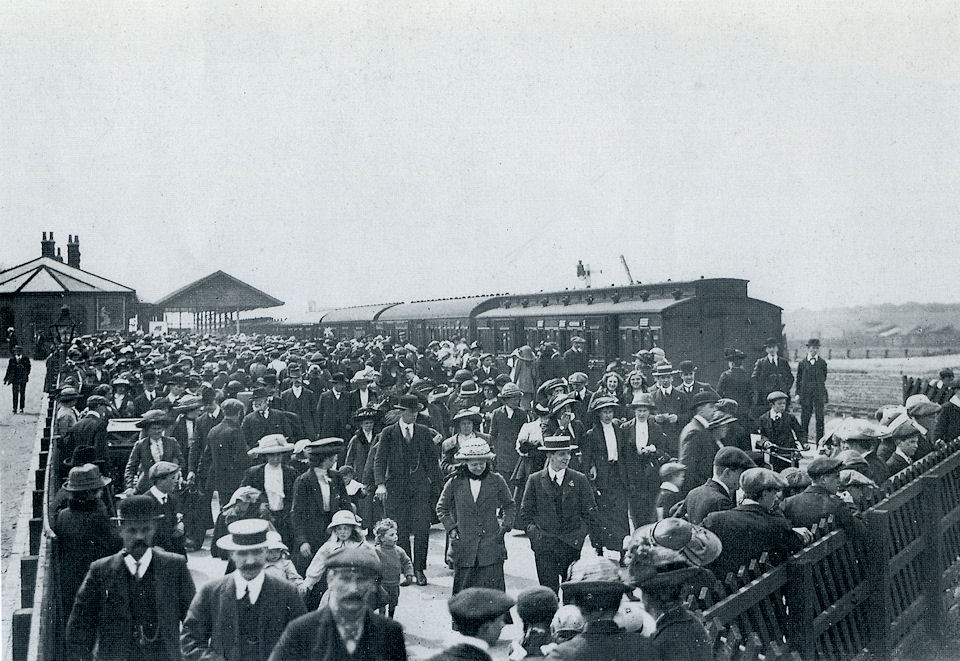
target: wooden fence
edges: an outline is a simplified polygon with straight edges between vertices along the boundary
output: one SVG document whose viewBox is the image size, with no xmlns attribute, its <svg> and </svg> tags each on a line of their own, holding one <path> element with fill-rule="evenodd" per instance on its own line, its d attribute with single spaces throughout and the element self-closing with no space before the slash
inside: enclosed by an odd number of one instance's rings
<svg viewBox="0 0 960 661">
<path fill-rule="evenodd" d="M 813 543 L 772 569 L 764 555 L 725 579 L 720 587 L 701 590 L 692 600 L 717 636 L 718 657 L 735 659 L 766 657 L 780 658 L 790 651 L 803 659 L 850 659 L 869 651 L 876 658 L 887 658 L 896 650 L 923 644 L 933 654 L 941 643 L 945 620 L 944 593 L 960 577 L 960 439 L 955 440 L 887 481 L 864 516 L 868 532 L 866 540 L 854 540 L 828 520 L 815 527 Z"/>
<path fill-rule="evenodd" d="M 903 395 L 904 401 L 910 396 L 916 394 L 925 394 L 933 403 L 944 404 L 958 391 L 958 386 L 946 387 L 939 387 L 928 380 L 929 379 L 909 377 L 903 376 Z"/>
</svg>

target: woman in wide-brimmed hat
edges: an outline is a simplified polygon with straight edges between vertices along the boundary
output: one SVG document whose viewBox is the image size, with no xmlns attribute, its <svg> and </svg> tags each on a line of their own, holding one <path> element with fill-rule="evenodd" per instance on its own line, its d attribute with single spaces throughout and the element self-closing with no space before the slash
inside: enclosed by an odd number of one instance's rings
<svg viewBox="0 0 960 661">
<path fill-rule="evenodd" d="M 489 466 L 495 456 L 484 438 L 474 437 L 462 442 L 454 456 L 457 468 L 445 485 L 436 506 L 437 514 L 450 538 L 450 558 L 454 568 L 453 595 L 468 587 L 483 587 L 505 591 L 503 563 L 507 555 L 503 537 L 512 528 L 516 507 L 505 480 Z M 503 521 L 498 521 L 498 510 L 502 511 Z"/>
<path fill-rule="evenodd" d="M 452 420 L 452 424 L 457 431 L 442 442 L 441 470 L 446 475 L 451 474 L 458 465 L 455 455 L 463 445 L 479 438 L 488 443 L 490 439 L 489 435 L 478 432 L 482 421 L 482 417 L 479 407 L 474 406 L 462 409 L 455 414 Z"/>
<path fill-rule="evenodd" d="M 358 480 L 366 486 L 366 493 L 359 498 L 358 508 L 360 517 L 366 521 L 372 521 L 374 504 L 373 499 L 373 467 L 371 462 L 368 470 L 369 453 L 374 441 L 377 425 L 382 416 L 381 411 L 373 407 L 365 407 L 357 410 L 353 417 L 360 427 L 348 444 L 344 465 L 353 467 Z"/>
<path fill-rule="evenodd" d="M 519 457 L 510 477 L 509 484 L 514 490 L 514 497 L 516 502 L 521 503 L 527 477 L 543 467 L 544 458 L 535 450 L 541 446 L 545 437 L 550 436 L 556 425 L 556 421 L 552 418 L 550 407 L 536 403 L 533 408 L 536 419 L 526 423 L 520 428 L 516 443 L 516 450 Z"/>
<path fill-rule="evenodd" d="M 510 379 L 519 386 L 523 394 L 521 401 L 521 407 L 525 410 L 529 409 L 540 380 L 536 357 L 532 348 L 527 344 L 511 352 L 510 357 L 512 364 L 510 375 Z"/>
<path fill-rule="evenodd" d="M 596 390 L 591 398 L 590 405 L 592 406 L 594 400 L 600 397 L 605 397 L 617 399 L 618 405 L 615 411 L 615 418 L 622 419 L 626 416 L 626 406 L 631 400 L 624 400 L 624 378 L 617 372 L 609 371 L 604 374 L 598 382 Z"/>
</svg>

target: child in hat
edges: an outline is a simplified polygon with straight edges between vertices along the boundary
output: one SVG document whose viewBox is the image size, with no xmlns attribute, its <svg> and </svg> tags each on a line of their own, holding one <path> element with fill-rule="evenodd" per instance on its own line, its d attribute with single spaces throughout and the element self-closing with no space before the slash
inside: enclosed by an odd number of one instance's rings
<svg viewBox="0 0 960 661">
<path fill-rule="evenodd" d="M 398 604 L 400 586 L 412 584 L 414 576 L 412 563 L 406 551 L 397 545 L 398 535 L 397 523 L 388 517 L 377 522 L 373 529 L 376 550 L 381 562 L 380 597 L 378 608 L 378 612 L 392 619 Z"/>
<path fill-rule="evenodd" d="M 550 625 L 551 636 L 553 645 L 548 646 L 547 653 L 558 645 L 566 642 L 583 632 L 586 628 L 586 622 L 581 611 L 577 606 L 570 604 L 565 604 L 558 609 L 553 618 Z"/>
<path fill-rule="evenodd" d="M 556 595 L 551 589 L 541 586 L 522 591 L 517 598 L 517 611 L 522 621 L 523 627 L 523 634 L 521 638 L 511 643 L 509 657 L 510 661 L 517 661 L 529 657 L 543 657 L 548 653 L 549 647 L 545 652 L 544 647 L 552 643 L 550 628 L 551 622 L 558 609 L 558 600 Z"/>
<path fill-rule="evenodd" d="M 656 501 L 656 508 L 658 520 L 667 516 L 673 506 L 683 499 L 682 488 L 686 471 L 686 466 L 678 462 L 669 462 L 660 467 L 659 472 L 662 481 Z"/>
<path fill-rule="evenodd" d="M 267 531 L 267 557 L 264 572 L 285 580 L 298 587 L 302 584 L 303 578 L 296 569 L 289 557 L 288 547 L 283 543 L 279 532 Z"/>
<path fill-rule="evenodd" d="M 360 520 L 350 510 L 340 510 L 334 514 L 328 527 L 331 534 L 329 540 L 319 547 L 305 573 L 304 580 L 300 587 L 301 594 L 310 596 L 304 599 L 308 609 L 314 608 L 326 589 L 325 574 L 327 562 L 332 555 L 346 548 L 362 546 L 364 542 Z"/>
</svg>

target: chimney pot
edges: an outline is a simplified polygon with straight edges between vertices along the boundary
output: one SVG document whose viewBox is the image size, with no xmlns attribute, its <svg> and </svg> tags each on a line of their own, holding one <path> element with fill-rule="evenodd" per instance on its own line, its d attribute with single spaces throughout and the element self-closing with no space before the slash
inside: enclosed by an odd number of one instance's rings
<svg viewBox="0 0 960 661">
<path fill-rule="evenodd" d="M 71 235 L 68 242 L 68 246 L 67 264 L 72 267 L 80 269 L 80 258 L 79 241 L 77 235 Z"/>
</svg>

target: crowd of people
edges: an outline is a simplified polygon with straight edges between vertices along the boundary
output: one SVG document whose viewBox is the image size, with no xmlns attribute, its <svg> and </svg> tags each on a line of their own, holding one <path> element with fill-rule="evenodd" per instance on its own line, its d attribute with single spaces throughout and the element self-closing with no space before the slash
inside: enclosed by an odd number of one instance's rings
<svg viewBox="0 0 960 661">
<path fill-rule="evenodd" d="M 497 357 L 466 341 L 434 341 L 425 348 L 378 338 L 302 341 L 273 337 L 101 335 L 79 337 L 65 353 L 48 358 L 48 391 L 59 401 L 54 424 L 66 479 L 56 501 L 57 565 L 68 659 L 406 659 L 402 628 L 392 619 L 401 603 L 401 586 L 428 585 L 430 528 L 439 522 L 445 531 L 445 560 L 454 577 L 449 609 L 456 640 L 436 659 L 484 658 L 515 611 L 524 633 L 511 647 L 510 659 L 543 656 L 556 659 L 712 659 L 712 640 L 682 598 L 765 553 L 772 563 L 798 550 L 811 538 L 810 528 L 830 515 L 857 540 L 865 535 L 861 514 L 878 485 L 947 440 L 960 436 L 960 395 L 941 407 L 920 394 L 878 410 L 874 420 L 847 419 L 825 429 L 827 367 L 814 338 L 794 369 L 772 337 L 749 372 L 741 350 L 723 349 L 728 368 L 714 385 L 698 379 L 696 365 L 683 359 L 674 366 L 662 350 L 640 351 L 632 364 L 618 361 L 592 380 L 582 337 L 563 353 L 551 343 Z M 504 574 L 507 535 L 528 538 L 540 587 L 509 598 Z M 211 529 L 209 552 L 227 561 L 226 575 L 195 589 L 185 554 L 203 550 Z M 130 419 L 136 441 L 117 467 L 108 425 Z M 800 468 L 800 452 L 816 446 L 817 457 Z M 812 416 L 816 437 L 807 437 Z"/>
</svg>

